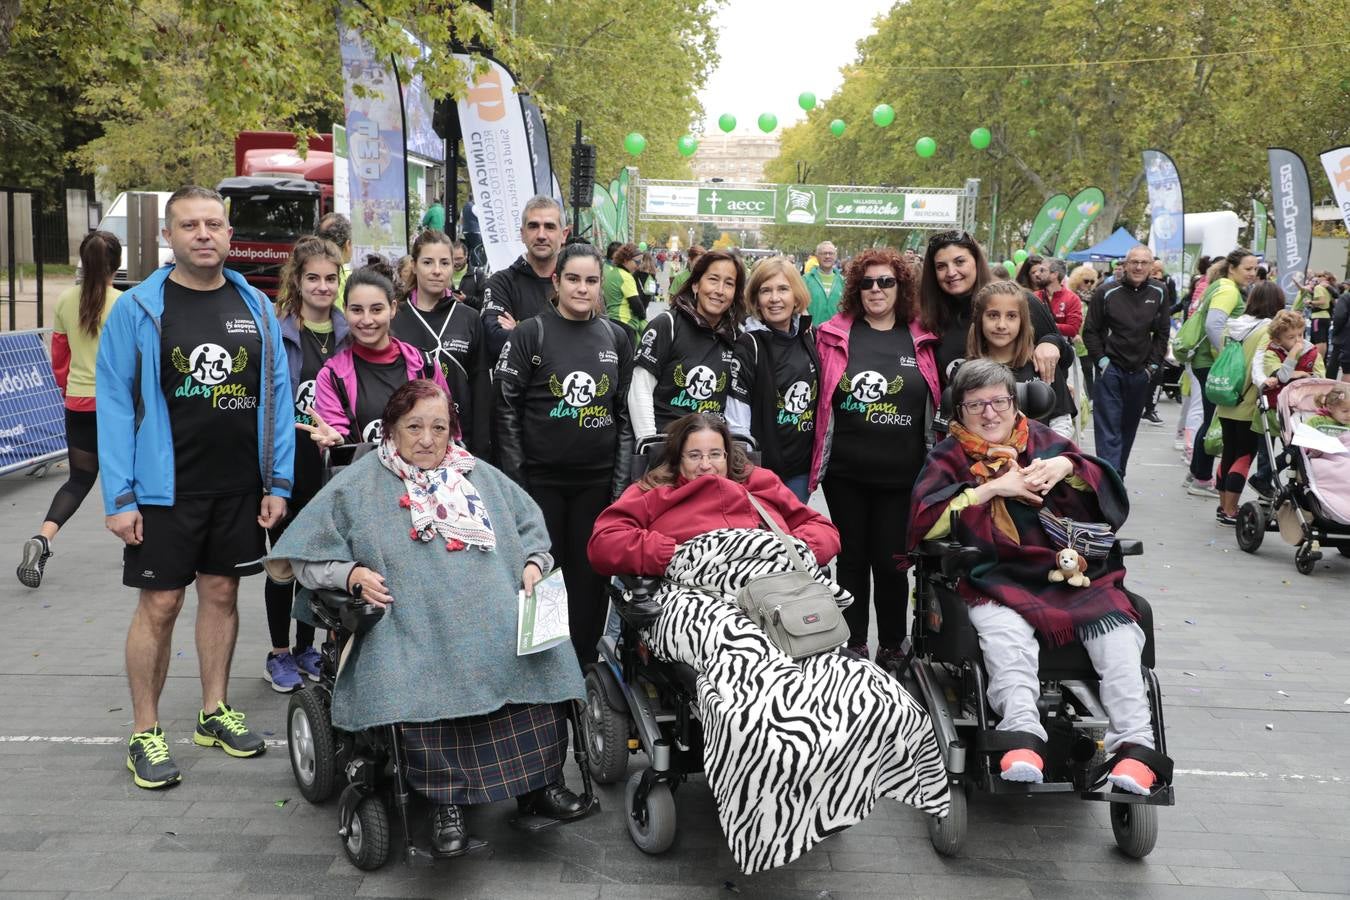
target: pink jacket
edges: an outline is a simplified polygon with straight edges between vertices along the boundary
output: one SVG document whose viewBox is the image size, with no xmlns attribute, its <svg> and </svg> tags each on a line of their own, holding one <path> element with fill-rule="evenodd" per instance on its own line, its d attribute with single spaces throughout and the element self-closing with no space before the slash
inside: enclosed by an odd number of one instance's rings
<svg viewBox="0 0 1350 900">
<path fill-rule="evenodd" d="M 352 345 L 350 343 L 325 363 L 316 380 L 314 409 L 324 421 L 343 434 L 352 437 L 353 426 L 333 386 L 333 378 L 340 378 L 352 408 L 356 407 L 359 388 L 354 366 Z M 400 348 L 406 364 L 409 381 L 421 378 L 427 365 L 425 356 L 419 348 L 391 336 L 391 340 Z M 434 382 L 449 394 L 448 386 L 438 365 L 432 365 Z"/>
<path fill-rule="evenodd" d="M 837 314 L 818 328 L 816 339 L 820 360 L 819 386 L 809 485 L 811 491 L 815 490 L 828 460 L 833 431 L 832 408 L 834 391 L 847 367 L 850 329 L 854 320 L 841 314 Z M 909 330 L 914 342 L 918 367 L 929 387 L 931 407 L 935 410 L 942 397 L 935 354 L 938 337 L 923 329 L 917 316 L 909 322 Z"/>
</svg>

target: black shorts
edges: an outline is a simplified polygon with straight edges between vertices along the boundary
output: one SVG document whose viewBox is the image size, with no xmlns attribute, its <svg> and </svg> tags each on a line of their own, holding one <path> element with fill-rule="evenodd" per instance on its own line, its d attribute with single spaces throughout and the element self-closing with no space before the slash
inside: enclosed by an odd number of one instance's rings
<svg viewBox="0 0 1350 900">
<path fill-rule="evenodd" d="M 1331 318 L 1311 318 L 1311 334 L 1310 341 L 1314 344 L 1325 344 L 1328 340 L 1330 332 Z"/>
<path fill-rule="evenodd" d="M 192 583 L 198 574 L 238 577 L 256 574 L 261 571 L 260 559 L 264 553 L 264 531 L 258 523 L 262 494 L 257 492 L 219 496 L 178 498 L 174 506 L 142 506 L 143 542 L 138 546 L 125 546 L 123 584 L 129 587 L 152 590 L 176 590 Z"/>
<path fill-rule="evenodd" d="M 65 408 L 65 423 L 68 448 L 97 454 L 97 436 L 96 413 L 92 411 L 78 411 Z"/>
</svg>

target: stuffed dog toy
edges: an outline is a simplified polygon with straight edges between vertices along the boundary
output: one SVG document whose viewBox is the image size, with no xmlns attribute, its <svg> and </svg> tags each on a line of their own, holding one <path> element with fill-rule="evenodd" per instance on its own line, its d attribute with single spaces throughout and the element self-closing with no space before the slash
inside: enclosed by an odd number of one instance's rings
<svg viewBox="0 0 1350 900">
<path fill-rule="evenodd" d="M 1067 548 L 1058 552 L 1056 556 L 1057 569 L 1049 573 L 1049 581 L 1054 582 L 1065 582 L 1074 587 L 1086 587 L 1090 585 L 1090 578 L 1086 575 L 1087 567 L 1087 560 L 1075 550 Z"/>
</svg>

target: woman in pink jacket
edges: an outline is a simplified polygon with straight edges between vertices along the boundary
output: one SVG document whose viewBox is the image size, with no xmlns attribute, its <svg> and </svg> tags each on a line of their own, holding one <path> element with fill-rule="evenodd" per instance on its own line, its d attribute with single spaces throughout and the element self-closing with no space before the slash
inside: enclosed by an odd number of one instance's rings
<svg viewBox="0 0 1350 900">
<path fill-rule="evenodd" d="M 839 313 L 821 326 L 816 339 L 820 357 L 820 383 L 810 475 L 810 489 L 820 483 L 842 543 L 836 580 L 856 598 L 844 614 L 851 630 L 850 648 L 866 657 L 871 587 L 875 585 L 879 647 L 876 662 L 883 667 L 899 659 L 906 631 L 905 616 L 909 591 L 905 568 L 906 526 L 909 516 L 910 491 L 923 464 L 930 441 L 930 424 L 940 392 L 934 348 L 937 337 L 923 330 L 914 314 L 916 275 L 893 249 L 875 247 L 856 256 L 849 264 Z"/>
</svg>

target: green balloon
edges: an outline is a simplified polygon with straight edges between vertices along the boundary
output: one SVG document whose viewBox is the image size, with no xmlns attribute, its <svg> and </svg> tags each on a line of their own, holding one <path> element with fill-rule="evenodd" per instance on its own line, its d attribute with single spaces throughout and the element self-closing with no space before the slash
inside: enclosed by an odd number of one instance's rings
<svg viewBox="0 0 1350 900">
<path fill-rule="evenodd" d="M 973 130 L 970 135 L 970 143 L 975 149 L 982 150 L 987 149 L 991 143 L 991 133 L 989 129 L 984 127 L 980 127 Z"/>
<path fill-rule="evenodd" d="M 1016 272 L 1018 267 L 1013 260 L 1004 260 L 1003 265 L 1010 275 L 1015 277 Z"/>
<path fill-rule="evenodd" d="M 698 141 L 691 135 L 687 134 L 680 137 L 677 142 L 677 148 L 680 155 L 687 157 L 692 155 L 698 150 Z"/>
<path fill-rule="evenodd" d="M 922 158 L 929 158 L 933 156 L 936 151 L 937 147 L 936 141 L 930 137 L 921 137 L 915 144 L 915 153 Z"/>
<path fill-rule="evenodd" d="M 815 108 L 817 103 L 817 99 L 814 93 L 808 91 L 800 94 L 798 98 L 798 105 L 802 110 L 809 111 Z"/>
<path fill-rule="evenodd" d="M 725 133 L 729 133 L 735 130 L 737 123 L 736 117 L 729 113 L 723 113 L 718 119 L 719 128 Z"/>
<path fill-rule="evenodd" d="M 758 126 L 763 133 L 771 133 L 777 127 L 778 121 L 774 114 L 765 112 L 761 114 L 758 119 Z"/>
<path fill-rule="evenodd" d="M 629 132 L 624 139 L 624 148 L 629 155 L 636 157 L 641 155 L 645 150 L 647 143 L 645 137 L 641 134 L 637 132 Z"/>
<path fill-rule="evenodd" d="M 1014 262 L 1019 266 L 1023 264 L 1029 256 L 1028 252 L 1023 248 L 1019 248 L 1014 252 L 1013 257 Z"/>
<path fill-rule="evenodd" d="M 647 252 L 648 248 L 648 244 L 644 241 L 640 241 L 638 244 L 638 248 L 640 252 Z"/>
<path fill-rule="evenodd" d="M 836 118 L 837 119 L 832 120 L 829 126 L 829 129 L 834 136 L 838 137 L 843 135 L 846 127 L 844 120 Z"/>
<path fill-rule="evenodd" d="M 1033 127 L 1028 130 L 1027 135 L 1031 138 L 1037 138 L 1039 133 L 1037 129 Z"/>
<path fill-rule="evenodd" d="M 876 106 L 872 112 L 872 117 L 875 124 L 880 127 L 887 127 L 893 123 L 895 119 L 895 111 L 890 105 L 883 103 Z"/>
</svg>

